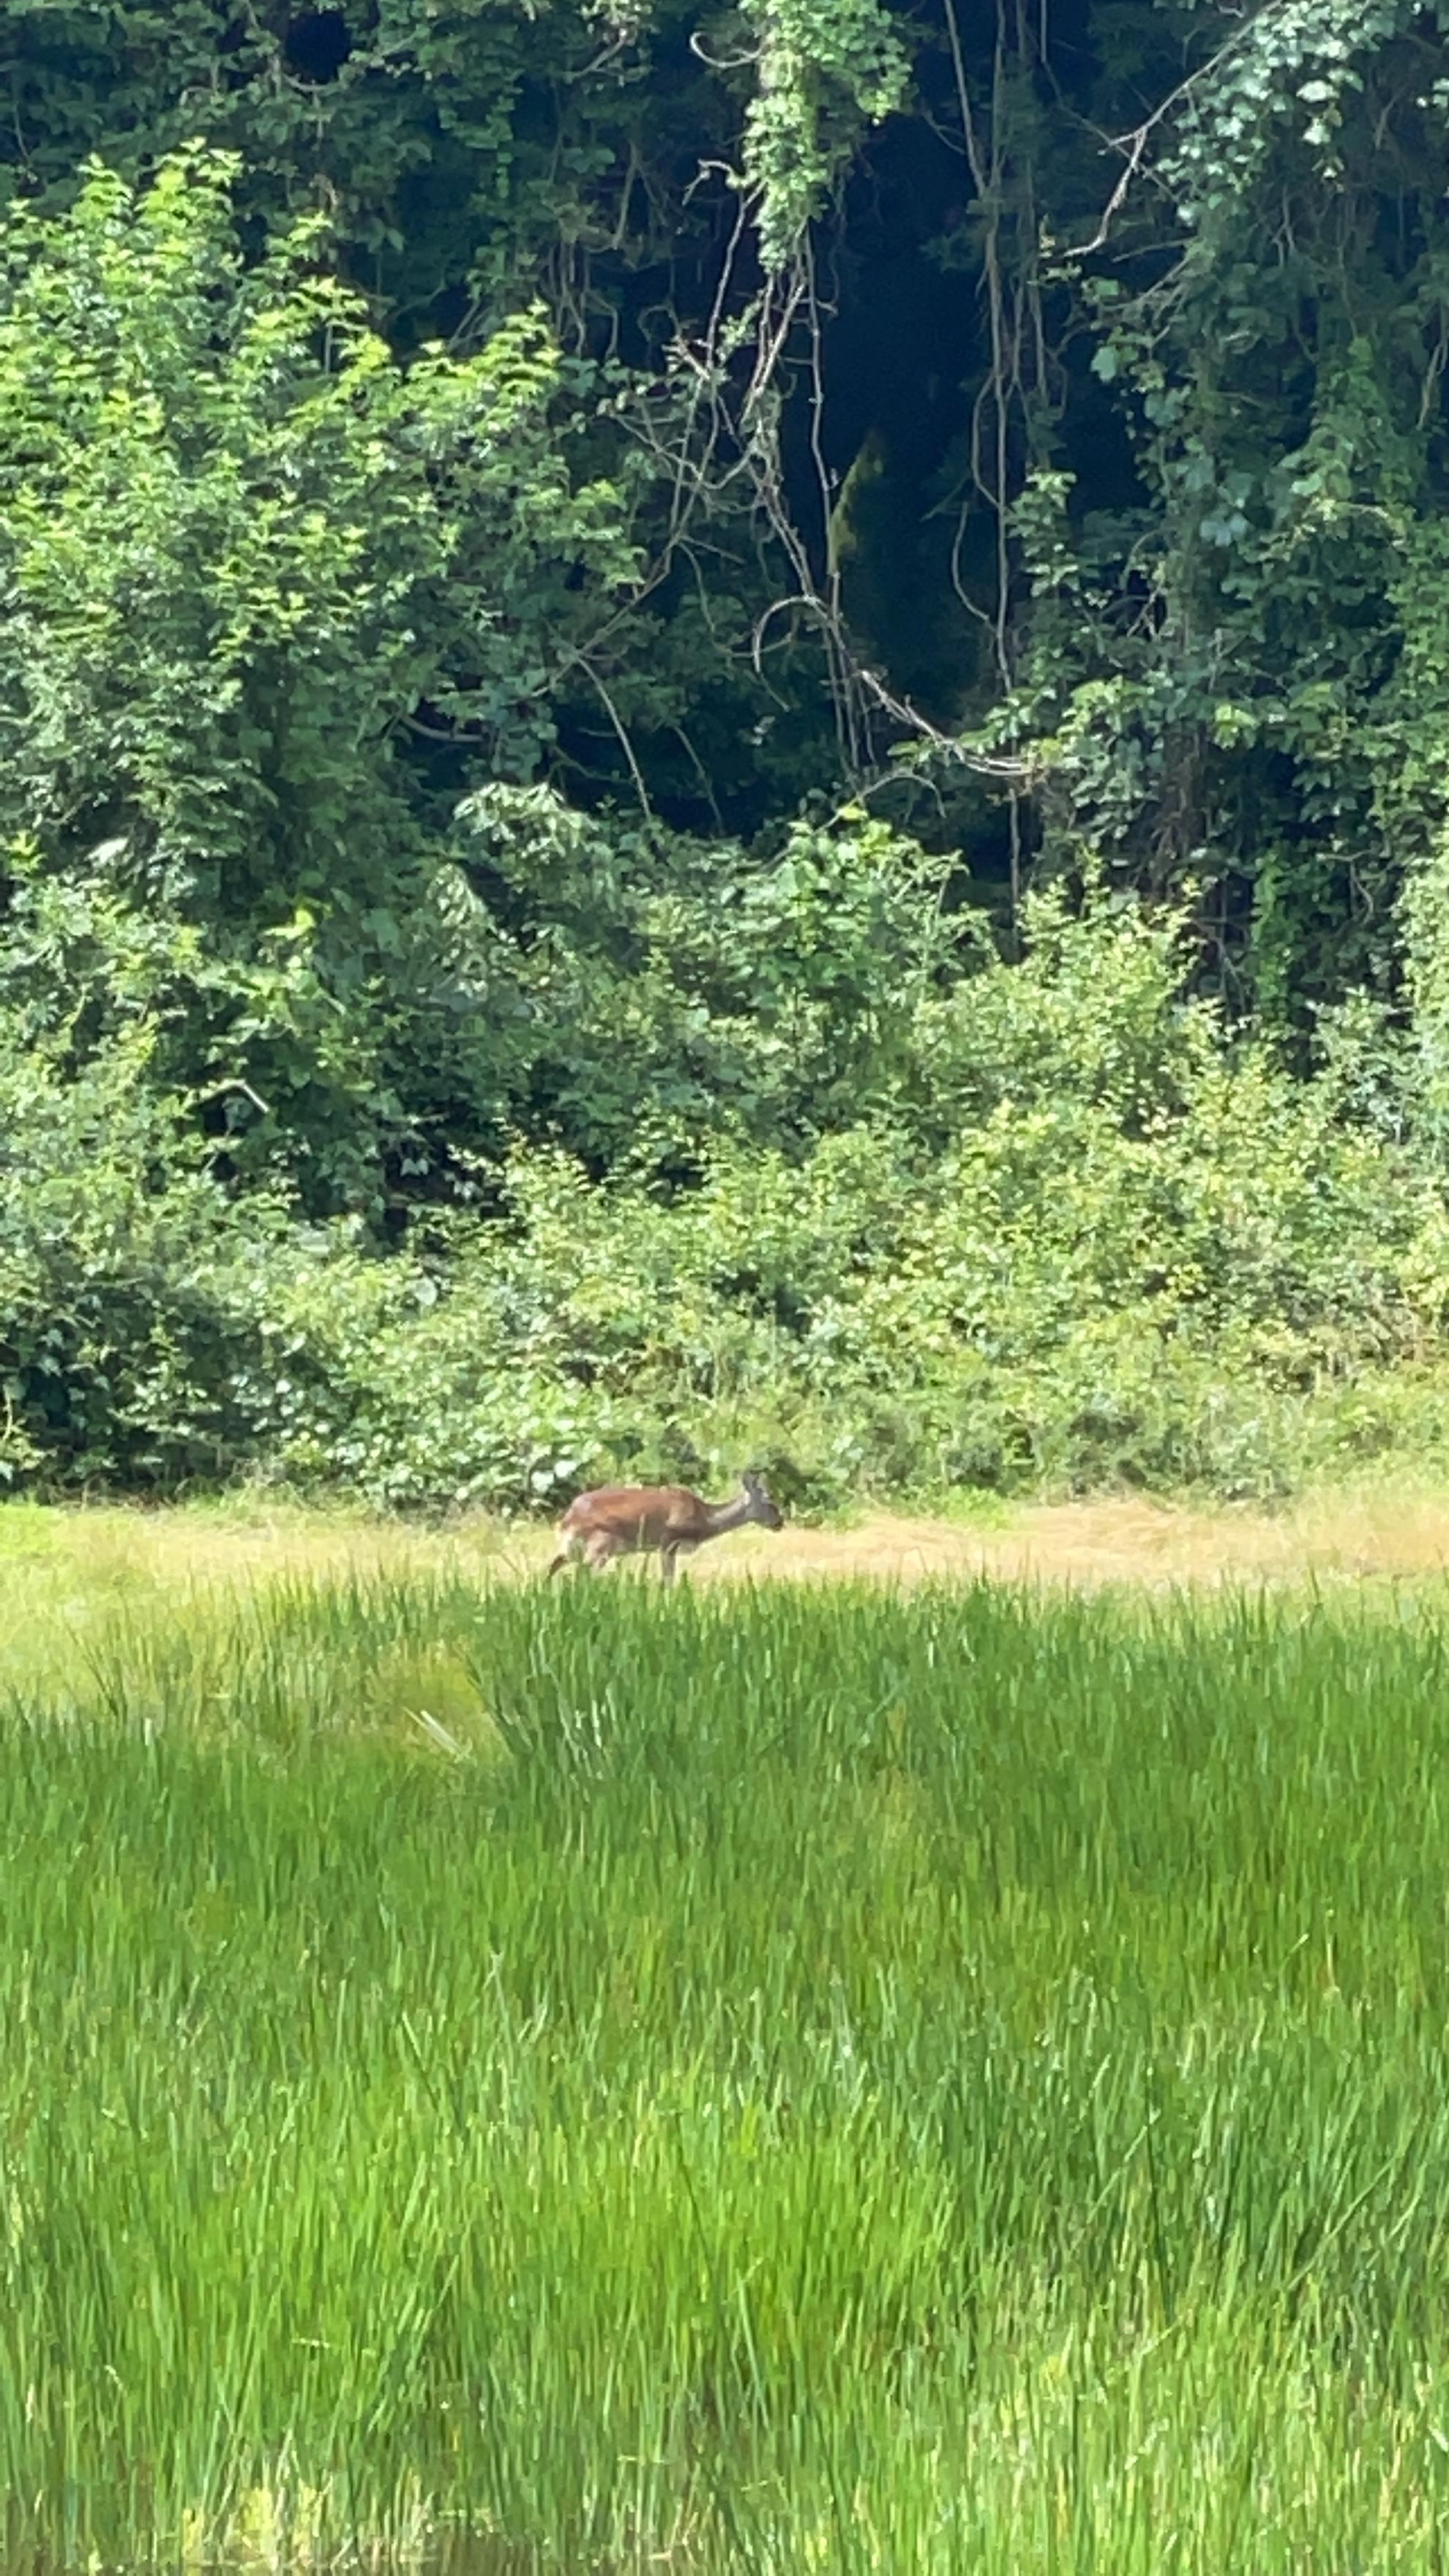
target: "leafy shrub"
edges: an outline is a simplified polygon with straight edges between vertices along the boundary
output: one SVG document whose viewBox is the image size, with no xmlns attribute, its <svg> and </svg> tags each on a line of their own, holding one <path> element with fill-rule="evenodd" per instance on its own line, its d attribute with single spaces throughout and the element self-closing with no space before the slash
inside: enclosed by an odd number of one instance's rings
<svg viewBox="0 0 1449 2576">
<path fill-rule="evenodd" d="M 161 1023 L 157 1070 L 224 1103 L 232 1164 L 262 1181 L 280 1175 L 315 1208 L 375 1207 L 385 1170 L 406 1158 L 426 1170 L 439 1127 L 486 1134 L 508 1077 L 488 981 L 461 986 L 446 899 L 453 855 L 410 748 L 420 718 L 492 767 L 529 770 L 553 731 L 545 674 L 579 625 L 613 610 L 636 570 L 621 496 L 607 480 L 575 480 L 556 412 L 582 395 L 537 313 L 513 313 L 467 358 L 425 350 L 404 370 L 372 329 L 366 300 L 339 283 L 319 220 L 298 221 L 249 263 L 234 205 L 237 159 L 198 148 L 163 158 L 143 187 L 94 162 L 63 211 L 14 204 L 0 216 L 0 700 L 7 718 L 0 782 L 0 913 L 21 889 L 26 917 L 0 943 L 0 980 L 14 1005 L 46 1025 L 64 1020 L 79 1056 L 128 1009 L 125 984 L 93 969 L 91 923 L 103 914 L 109 961 L 164 938 L 170 1001 Z M 87 1011 L 75 1012 L 69 966 L 91 974 Z"/>
<path fill-rule="evenodd" d="M 176 1114 L 147 1082 L 149 1039 L 143 1031 L 98 1053 L 76 1078 L 62 1081 L 42 1054 L 0 1051 L 0 1482 L 36 1476 L 73 1485 L 93 1480 L 164 1488 L 185 1477 L 222 1477 L 259 1451 L 273 1402 L 264 1323 L 267 1266 L 287 1239 L 279 1218 L 254 1201 L 241 1227 Z"/>
<path fill-rule="evenodd" d="M 11 1475 L 162 1483 L 249 1466 L 300 1484 L 343 1484 L 389 1506 L 555 1507 L 580 1485 L 618 1474 L 712 1480 L 754 1455 L 798 1498 L 824 1505 L 852 1495 L 1135 1482 L 1271 1492 L 1336 1459 L 1443 1440 L 1449 1380 L 1435 1375 L 1449 1286 L 1449 1219 L 1433 1171 L 1379 1119 L 1354 1118 L 1350 1030 L 1317 1080 L 1298 1080 L 1201 1010 L 1178 1010 L 1174 939 L 1130 914 L 1100 909 L 1074 925 L 1052 904 L 1025 965 L 989 965 L 954 996 L 919 995 L 906 1079 L 875 1114 L 796 1153 L 726 1135 L 708 1147 L 699 1186 L 672 1196 L 638 1178 L 597 1185 L 563 1152 L 518 1151 L 499 1216 L 444 1216 L 383 1258 L 349 1224 L 306 1230 L 258 1197 L 227 1200 L 145 1084 L 143 1030 L 68 1082 L 30 1056 L 5 1063 L 0 1309 Z"/>
</svg>

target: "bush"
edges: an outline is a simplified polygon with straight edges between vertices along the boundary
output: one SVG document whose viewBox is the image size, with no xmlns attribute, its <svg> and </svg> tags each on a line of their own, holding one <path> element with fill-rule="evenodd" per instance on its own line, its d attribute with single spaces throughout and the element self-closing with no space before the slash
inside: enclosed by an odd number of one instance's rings
<svg viewBox="0 0 1449 2576">
<path fill-rule="evenodd" d="M 143 1034 L 100 1052 L 76 1078 L 63 1081 L 42 1055 L 0 1052 L 0 1479 L 165 1487 L 189 1477 L 221 1478 L 260 1452 L 270 1413 L 264 1318 L 266 1256 L 286 1239 L 276 1213 L 253 1201 L 241 1226 L 176 1115 L 147 1081 L 149 1042 Z"/>
<path fill-rule="evenodd" d="M 1110 911 L 1074 924 L 1054 905 L 1024 967 L 990 966 L 952 997 L 923 1000 L 910 1079 L 895 1102 L 797 1157 L 736 1139 L 715 1143 L 698 1187 L 671 1197 L 638 1180 L 595 1185 L 562 1153 L 519 1152 L 499 1217 L 442 1216 L 383 1258 L 350 1226 L 305 1230 L 264 1199 L 227 1200 L 147 1085 L 140 1035 L 71 1081 L 14 1055 L 0 1069 L 7 1147 L 0 1173 L 0 1339 L 9 1411 L 3 1454 L 11 1477 L 158 1485 L 250 1468 L 300 1484 L 343 1485 L 387 1506 L 556 1507 L 581 1485 L 623 1475 L 711 1482 L 753 1455 L 798 1499 L 1133 1482 L 1260 1494 L 1387 1445 L 1440 1443 L 1448 1383 L 1436 1376 L 1449 1279 L 1449 1222 L 1435 1177 L 1379 1118 L 1356 1120 L 1345 1032 L 1320 1078 L 1298 1081 L 1201 1010 L 1178 1011 L 1172 936 Z"/>
</svg>

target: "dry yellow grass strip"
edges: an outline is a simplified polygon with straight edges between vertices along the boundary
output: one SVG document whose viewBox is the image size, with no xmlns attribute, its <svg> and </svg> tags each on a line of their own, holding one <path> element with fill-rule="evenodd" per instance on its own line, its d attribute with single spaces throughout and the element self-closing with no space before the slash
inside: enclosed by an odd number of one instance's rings
<svg viewBox="0 0 1449 2576">
<path fill-rule="evenodd" d="M 1276 1513 L 1249 1506 L 1198 1508 L 1135 1497 L 1023 1506 L 986 1520 L 874 1512 L 849 1527 L 812 1528 L 795 1522 L 777 1537 L 751 1529 L 721 1540 L 690 1563 L 687 1579 L 707 1583 L 752 1578 L 915 1580 L 984 1575 L 1089 1588 L 1432 1577 L 1449 1567 L 1449 1490 L 1385 1482 L 1316 1494 Z M 509 1579 L 538 1572 L 551 1549 L 547 1529 L 472 1518 L 435 1530 L 341 1512 L 248 1500 L 234 1505 L 158 1510 L 0 1505 L 0 1619 L 9 1635 L 41 1618 L 76 1618 L 148 1593 L 245 1587 L 269 1576 L 323 1580 L 354 1571 L 445 1571 Z"/>
<path fill-rule="evenodd" d="M 842 1530 L 792 1527 L 775 1539 L 750 1531 L 703 1554 L 689 1569 L 693 1580 L 726 1580 L 741 1573 L 828 1579 L 858 1577 L 907 1582 L 928 1577 L 975 1576 L 1069 1584 L 1076 1587 L 1209 1585 L 1437 1575 L 1449 1567 L 1449 1493 L 1384 1491 L 1317 1495 L 1277 1514 L 1250 1507 L 1199 1509 L 1131 1497 L 1021 1507 L 996 1525 L 880 1513 Z"/>
</svg>

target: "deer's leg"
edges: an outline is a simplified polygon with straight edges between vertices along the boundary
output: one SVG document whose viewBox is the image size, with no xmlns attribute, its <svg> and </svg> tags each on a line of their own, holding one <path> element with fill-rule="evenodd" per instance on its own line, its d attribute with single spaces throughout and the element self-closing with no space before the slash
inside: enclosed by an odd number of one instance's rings
<svg viewBox="0 0 1449 2576">
<path fill-rule="evenodd" d="M 677 1549 L 672 1546 L 665 1546 L 660 1551 L 662 1579 L 666 1585 L 674 1583 L 677 1570 Z"/>
<path fill-rule="evenodd" d="M 617 1551 L 616 1543 L 605 1531 L 597 1531 L 586 1541 L 583 1551 L 583 1562 L 594 1572 L 601 1572 Z"/>
</svg>

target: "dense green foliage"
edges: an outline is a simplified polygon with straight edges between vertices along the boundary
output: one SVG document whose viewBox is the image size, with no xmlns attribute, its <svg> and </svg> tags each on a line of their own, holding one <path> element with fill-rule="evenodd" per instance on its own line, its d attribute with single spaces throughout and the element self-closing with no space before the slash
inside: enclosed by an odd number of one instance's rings
<svg viewBox="0 0 1449 2576">
<path fill-rule="evenodd" d="M 813 1489 L 1131 1474 L 1255 1485 L 1438 1412 L 1392 1392 L 1394 1368 L 1433 1363 L 1448 1283 L 1441 1204 L 1449 1156 L 1449 446 L 1449 67 L 1437 8 L 1286 0 L 1228 19 L 1209 1 L 750 0 L 697 15 L 666 0 L 341 0 L 334 6 L 12 0 L 0 41 L 0 1158 L 0 1474 L 163 1482 L 251 1465 L 407 1497 L 526 1499 L 628 1458 L 700 1466 L 747 1437 Z"/>
<path fill-rule="evenodd" d="M 139 1611 L 41 1678 L 2 1720 L 0 2471 L 12 2548 L 55 2565 L 255 2562 L 424 2545 L 440 2520 L 464 2519 L 516 2550 L 498 2565 L 960 2571 L 1417 2571 L 1443 2563 L 1449 2120 L 1444 2022 L 1445 1636 L 1440 1612 L 1035 1605 L 1002 1593 L 706 1592 L 669 1601 L 625 1578 L 609 1588 L 398 1584 Z"/>
<path fill-rule="evenodd" d="M 251 1466 L 305 1485 L 342 1481 L 380 1503 L 539 1506 L 612 1472 L 708 1479 L 755 1455 L 796 1503 L 832 1505 L 860 1492 L 1132 1481 L 1262 1494 L 1389 1447 L 1443 1449 L 1449 1389 L 1434 1368 L 1449 1294 L 1449 1219 L 1437 1175 L 1396 1138 L 1405 1079 L 1376 1024 L 1338 1026 L 1324 1072 L 1306 1084 L 1224 1031 L 1210 1003 L 1179 1004 L 1179 941 L 1133 908 L 1076 919 L 1060 901 L 1039 898 L 1025 962 L 989 964 L 954 986 L 899 982 L 891 1017 L 800 1013 L 770 1046 L 768 1027 L 716 1023 L 712 1130 L 690 1189 L 660 1191 L 648 1149 L 600 1186 L 564 1154 L 520 1153 L 499 1177 L 489 1212 L 441 1211 L 383 1257 L 354 1223 L 300 1228 L 278 1197 L 228 1197 L 183 1126 L 158 1112 L 131 1042 L 61 1081 L 39 1053 L 0 1063 L 0 1102 L 13 1146 L 0 1167 L 0 1300 L 14 1368 L 0 1461 L 22 1475 L 59 1460 L 69 1481 L 163 1485 Z M 826 1097 L 840 1051 L 859 1047 L 879 1089 L 867 1117 L 785 1149 L 768 1122 Z"/>
</svg>

